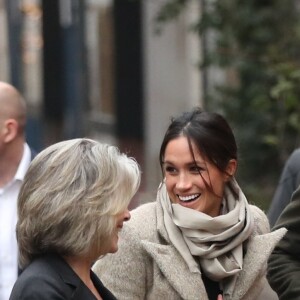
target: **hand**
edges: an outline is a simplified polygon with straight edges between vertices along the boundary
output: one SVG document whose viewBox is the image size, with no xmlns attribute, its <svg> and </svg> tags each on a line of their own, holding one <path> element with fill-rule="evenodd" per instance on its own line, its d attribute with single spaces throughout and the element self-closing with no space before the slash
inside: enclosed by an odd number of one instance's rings
<svg viewBox="0 0 300 300">
<path fill-rule="evenodd" d="M 223 298 L 221 294 L 219 294 L 217 300 L 223 300 Z"/>
</svg>

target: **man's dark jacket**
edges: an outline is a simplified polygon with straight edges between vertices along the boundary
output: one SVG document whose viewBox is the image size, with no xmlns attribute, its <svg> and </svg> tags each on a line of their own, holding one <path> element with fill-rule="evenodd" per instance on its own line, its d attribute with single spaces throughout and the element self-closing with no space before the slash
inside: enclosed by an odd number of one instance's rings
<svg viewBox="0 0 300 300">
<path fill-rule="evenodd" d="M 279 242 L 273 251 L 269 259 L 268 268 L 268 279 L 271 286 L 277 293 L 280 300 L 287 300 L 300 299 L 300 224 L 300 185 L 293 195 L 292 200 L 283 211 L 275 225 L 273 230 L 284 227 L 288 230 L 285 236 Z"/>
</svg>

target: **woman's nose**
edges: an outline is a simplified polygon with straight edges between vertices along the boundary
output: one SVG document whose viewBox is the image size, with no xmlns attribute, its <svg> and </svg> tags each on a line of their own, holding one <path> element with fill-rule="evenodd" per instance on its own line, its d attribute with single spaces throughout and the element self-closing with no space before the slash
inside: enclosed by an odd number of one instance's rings
<svg viewBox="0 0 300 300">
<path fill-rule="evenodd" d="M 131 217 L 131 215 L 128 209 L 126 209 L 126 211 L 124 213 L 124 222 L 129 221 Z"/>
<path fill-rule="evenodd" d="M 190 188 L 192 185 L 192 183 L 189 176 L 187 174 L 183 173 L 178 176 L 178 180 L 176 185 L 177 189 L 181 190 L 185 190 Z"/>
</svg>

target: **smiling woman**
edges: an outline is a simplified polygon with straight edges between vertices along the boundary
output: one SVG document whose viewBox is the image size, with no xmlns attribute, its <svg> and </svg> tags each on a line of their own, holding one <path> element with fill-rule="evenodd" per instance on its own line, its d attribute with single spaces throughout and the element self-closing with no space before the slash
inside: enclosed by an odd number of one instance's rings
<svg viewBox="0 0 300 300">
<path fill-rule="evenodd" d="M 168 194 L 172 203 L 178 203 L 182 206 L 197 210 L 213 217 L 219 216 L 225 184 L 235 172 L 237 163 L 235 158 L 229 160 L 225 171 L 220 171 L 216 166 L 205 159 L 196 147 L 195 143 L 191 140 L 191 150 L 189 146 L 189 139 L 185 136 L 181 136 L 172 140 L 167 144 L 166 149 L 161 149 L 164 153 L 164 160 L 161 164 L 165 175 L 165 181 Z"/>
<path fill-rule="evenodd" d="M 118 253 L 98 261 L 94 267 L 95 272 L 116 295 L 119 299 L 198 299 L 202 300 L 243 299 L 278 299 L 266 280 L 266 268 L 268 258 L 272 250 L 285 233 L 284 228 L 270 235 L 267 217 L 258 207 L 250 205 L 234 177 L 237 169 L 237 145 L 232 131 L 228 123 L 221 115 L 196 108 L 173 119 L 166 133 L 161 146 L 159 158 L 164 179 L 158 189 L 156 202 L 145 204 L 132 211 L 132 218 L 124 227 Z M 258 235 L 264 234 L 264 240 Z"/>
</svg>

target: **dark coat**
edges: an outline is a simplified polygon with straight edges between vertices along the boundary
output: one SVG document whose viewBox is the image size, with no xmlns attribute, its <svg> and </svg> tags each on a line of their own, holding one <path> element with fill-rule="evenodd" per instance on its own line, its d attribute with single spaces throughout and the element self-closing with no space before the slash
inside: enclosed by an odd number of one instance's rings
<svg viewBox="0 0 300 300">
<path fill-rule="evenodd" d="M 292 193 L 296 190 L 300 183 L 300 149 L 295 149 L 288 159 L 285 164 L 281 174 L 280 179 L 268 211 L 268 216 L 271 228 L 273 227 L 281 213 L 290 201 L 292 196 Z"/>
<path fill-rule="evenodd" d="M 68 299 L 77 300 L 94 300 L 96 299 L 94 295 L 66 262 L 59 255 L 51 255 L 49 254 L 36 259 L 29 265 L 24 270 L 16 282 L 11 293 L 10 300 L 64 300 Z M 108 289 L 107 290 L 97 276 L 91 271 L 91 278 L 95 286 L 103 300 L 117 300 Z"/>
<path fill-rule="evenodd" d="M 270 256 L 268 264 L 268 279 L 272 287 L 277 293 L 280 300 L 287 300 L 300 299 L 300 259 L 299 255 L 300 247 L 300 185 L 293 195 L 292 200 L 286 207 L 280 216 L 273 230 L 284 227 L 288 230 L 284 237 L 277 245 Z"/>
</svg>

